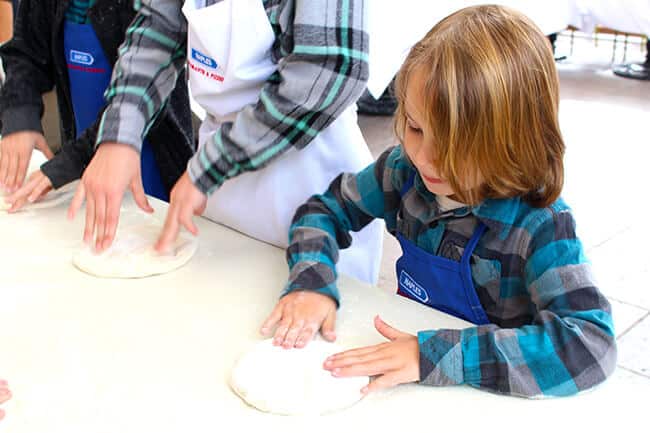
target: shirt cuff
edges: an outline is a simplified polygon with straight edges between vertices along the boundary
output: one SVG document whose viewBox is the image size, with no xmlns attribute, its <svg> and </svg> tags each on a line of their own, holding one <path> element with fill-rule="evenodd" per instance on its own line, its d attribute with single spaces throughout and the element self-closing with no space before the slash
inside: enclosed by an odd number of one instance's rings
<svg viewBox="0 0 650 433">
<path fill-rule="evenodd" d="M 5 109 L 2 118 L 2 135 L 6 136 L 15 132 L 30 131 L 38 132 L 42 134 L 43 132 L 40 116 L 40 107 L 37 105 L 28 105 L 24 106 L 9 108 Z"/>
<path fill-rule="evenodd" d="M 461 341 L 461 330 L 444 330 L 431 330 L 418 332 L 418 340 L 420 355 L 420 383 L 425 385 L 436 386 L 442 386 L 459 385 L 464 383 L 463 356 Z"/>
<path fill-rule="evenodd" d="M 283 296 L 294 291 L 305 290 L 316 292 L 327 296 L 331 298 L 335 301 L 338 309 L 340 296 L 336 284 L 336 274 L 334 269 L 324 263 L 314 262 L 297 262 L 291 269 L 288 283 L 282 295 Z"/>
<path fill-rule="evenodd" d="M 106 142 L 126 144 L 132 147 L 139 153 L 141 152 L 143 139 L 145 132 L 146 124 L 145 117 L 139 109 L 134 105 L 126 102 L 122 102 L 115 107 L 111 105 L 107 108 L 102 117 L 97 136 L 96 143 L 96 147 Z"/>
</svg>

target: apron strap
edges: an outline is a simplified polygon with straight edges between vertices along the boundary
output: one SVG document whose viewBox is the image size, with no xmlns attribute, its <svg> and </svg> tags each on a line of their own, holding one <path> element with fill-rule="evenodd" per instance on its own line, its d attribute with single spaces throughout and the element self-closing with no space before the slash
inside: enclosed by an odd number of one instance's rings
<svg viewBox="0 0 650 433">
<path fill-rule="evenodd" d="M 465 263 L 469 264 L 469 262 L 471 255 L 474 251 L 480 239 L 484 233 L 486 231 L 487 227 L 484 223 L 479 221 L 479 222 L 465 248 L 461 259 L 461 263 L 465 264 Z"/>
<path fill-rule="evenodd" d="M 407 180 L 400 191 L 400 197 L 404 198 L 404 196 L 408 191 L 410 189 L 413 187 L 416 173 L 415 171 L 412 171 Z"/>
</svg>

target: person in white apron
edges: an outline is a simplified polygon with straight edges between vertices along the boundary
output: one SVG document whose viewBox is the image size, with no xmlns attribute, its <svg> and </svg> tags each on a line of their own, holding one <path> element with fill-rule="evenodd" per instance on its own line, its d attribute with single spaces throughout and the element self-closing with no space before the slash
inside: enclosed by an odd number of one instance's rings
<svg viewBox="0 0 650 433">
<path fill-rule="evenodd" d="M 359 129 L 354 108 L 350 105 L 328 127 L 319 132 L 303 150 L 291 148 L 260 169 L 249 170 L 228 179 L 204 202 L 205 196 L 191 182 L 189 176 L 184 176 L 173 190 L 165 228 L 157 246 L 161 251 L 176 237 L 181 223 L 195 232 L 187 212 L 179 213 L 179 206 L 191 206 L 194 213 L 201 211 L 204 216 L 262 241 L 283 247 L 288 246 L 288 232 L 295 210 L 312 195 L 323 192 L 339 173 L 346 171 L 358 171 L 372 162 L 372 158 Z M 247 142 L 258 143 L 269 130 L 238 130 L 237 116 L 265 102 L 263 88 L 278 69 L 278 60 L 272 57 L 272 48 L 279 40 L 269 20 L 268 12 L 262 0 L 225 0 L 219 1 L 189 0 L 184 2 L 182 11 L 187 21 L 187 66 L 191 95 L 207 114 L 200 129 L 198 159 L 209 151 L 210 140 L 218 140 L 217 132 L 225 122 Z M 371 283 L 376 283 L 380 263 L 383 226 L 379 222 L 356 234 L 351 248 L 342 252 L 338 267 L 339 271 Z M 311 128 L 307 123 L 295 128 Z M 260 154 L 270 150 L 260 148 Z"/>
<path fill-rule="evenodd" d="M 355 107 L 349 107 L 335 122 L 322 132 L 303 150 L 291 149 L 264 169 L 245 173 L 229 180 L 209 197 L 204 216 L 258 239 L 282 247 L 287 247 L 289 226 L 296 209 L 312 195 L 326 190 L 329 184 L 339 173 L 361 169 L 372 162 L 372 157 L 358 126 Z M 199 131 L 199 145 L 203 147 L 224 120 L 234 120 L 238 112 L 258 100 L 263 84 L 278 68 L 271 58 L 271 48 L 276 38 L 260 0 L 226 0 L 207 7 L 196 6 L 201 2 L 187 1 L 182 9 L 188 22 L 188 65 L 192 96 L 208 113 Z M 381 248 L 381 224 L 356 234 L 352 246 L 342 252 L 338 266 L 340 271 L 372 283 L 376 282 Z M 204 73 L 211 61 L 217 63 L 217 76 Z"/>
</svg>

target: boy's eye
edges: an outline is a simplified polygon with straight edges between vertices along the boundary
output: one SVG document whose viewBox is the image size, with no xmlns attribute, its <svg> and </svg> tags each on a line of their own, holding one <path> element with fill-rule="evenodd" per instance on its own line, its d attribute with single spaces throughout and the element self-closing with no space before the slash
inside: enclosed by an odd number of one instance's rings
<svg viewBox="0 0 650 433">
<path fill-rule="evenodd" d="M 420 128 L 409 120 L 407 120 L 407 127 L 412 131 L 416 133 L 421 133 L 422 131 Z"/>
</svg>

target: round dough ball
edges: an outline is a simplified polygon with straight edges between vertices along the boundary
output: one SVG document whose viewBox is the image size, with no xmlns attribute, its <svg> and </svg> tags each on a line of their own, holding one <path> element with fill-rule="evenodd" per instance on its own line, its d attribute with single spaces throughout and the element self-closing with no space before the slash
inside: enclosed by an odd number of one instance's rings
<svg viewBox="0 0 650 433">
<path fill-rule="evenodd" d="M 110 248 L 100 254 L 95 254 L 90 246 L 85 247 L 73 257 L 73 264 L 81 270 L 94 276 L 108 278 L 140 278 L 167 273 L 185 265 L 192 257 L 196 251 L 198 243 L 193 236 L 182 231 L 168 254 L 160 254 L 153 249 L 154 245 L 162 229 L 162 224 L 146 224 L 133 225 L 118 229 L 115 239 Z"/>
<path fill-rule="evenodd" d="M 331 373 L 322 367 L 326 357 L 342 351 L 337 345 L 320 340 L 314 340 L 302 349 L 285 349 L 273 345 L 270 339 L 258 343 L 238 361 L 232 372 L 230 383 L 231 387 L 245 402 L 261 411 L 284 415 L 321 414 L 347 408 L 362 399 L 361 389 L 369 383 L 369 377 L 334 378 Z"/>
</svg>

